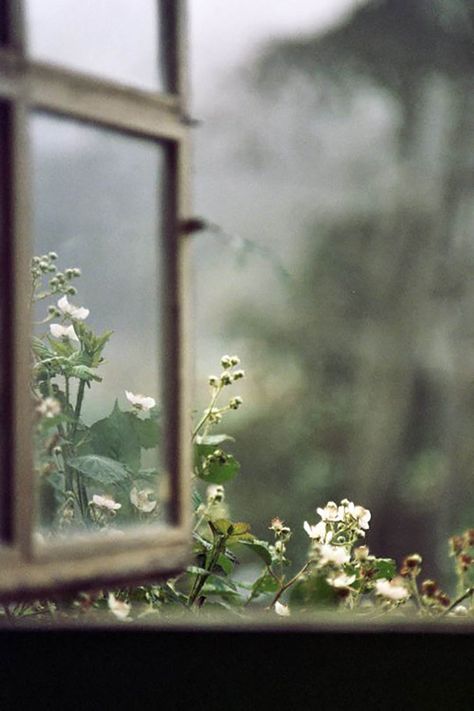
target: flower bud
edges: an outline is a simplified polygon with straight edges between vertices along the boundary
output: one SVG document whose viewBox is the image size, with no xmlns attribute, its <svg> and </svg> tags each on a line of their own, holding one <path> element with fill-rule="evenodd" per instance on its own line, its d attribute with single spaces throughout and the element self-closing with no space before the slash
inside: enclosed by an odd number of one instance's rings
<svg viewBox="0 0 474 711">
<path fill-rule="evenodd" d="M 421 583 L 421 590 L 422 594 L 428 597 L 433 597 L 438 589 L 437 583 L 434 580 L 428 579 Z"/>
<path fill-rule="evenodd" d="M 43 260 L 39 262 L 39 267 L 42 272 L 47 272 L 49 267 L 49 265 L 47 261 Z"/>
<path fill-rule="evenodd" d="M 69 286 L 67 290 L 67 294 L 72 295 L 78 294 L 77 293 L 77 289 L 75 287 Z"/>
<path fill-rule="evenodd" d="M 225 369 L 232 367 L 232 360 L 230 356 L 228 355 L 223 355 L 221 359 L 221 366 Z"/>
<path fill-rule="evenodd" d="M 238 380 L 244 377 L 245 375 L 245 371 L 243 370 L 238 370 L 233 373 L 233 378 L 234 380 Z"/>
<path fill-rule="evenodd" d="M 209 385 L 213 387 L 217 387 L 219 384 L 219 379 L 214 375 L 210 375 L 208 379 Z"/>
<path fill-rule="evenodd" d="M 236 396 L 229 401 L 229 405 L 230 409 L 236 410 L 239 408 L 243 401 L 241 397 L 240 396 Z"/>
<path fill-rule="evenodd" d="M 229 385 L 231 384 L 233 379 L 231 374 L 228 372 L 223 372 L 220 377 L 220 381 L 222 385 Z"/>
<path fill-rule="evenodd" d="M 367 558 L 369 554 L 369 548 L 366 546 L 359 546 L 354 549 L 354 556 L 356 560 L 361 561 L 365 561 Z"/>
<path fill-rule="evenodd" d="M 48 253 L 48 258 L 52 261 L 54 261 L 58 259 L 58 256 L 56 252 L 52 251 Z"/>
<path fill-rule="evenodd" d="M 81 276 L 81 270 L 78 268 L 74 268 L 73 267 L 72 272 L 73 277 L 77 277 Z"/>
<path fill-rule="evenodd" d="M 240 358 L 236 355 L 234 355 L 230 357 L 231 366 L 234 366 L 239 365 L 240 361 Z"/>
</svg>

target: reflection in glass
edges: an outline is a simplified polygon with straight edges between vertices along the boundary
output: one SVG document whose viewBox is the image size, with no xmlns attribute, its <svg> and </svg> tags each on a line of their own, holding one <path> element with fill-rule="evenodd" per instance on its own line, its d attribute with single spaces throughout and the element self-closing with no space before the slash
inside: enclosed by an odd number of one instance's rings
<svg viewBox="0 0 474 711">
<path fill-rule="evenodd" d="M 30 118 L 34 184 L 34 254 L 32 269 L 34 292 L 34 392 L 36 399 L 36 463 L 40 484 L 40 524 L 42 533 L 58 535 L 89 530 L 119 531 L 125 525 L 164 520 L 165 482 L 158 463 L 159 363 L 158 344 L 159 300 L 158 295 L 160 194 L 165 178 L 164 147 L 107 130 L 37 113 Z"/>
<path fill-rule="evenodd" d="M 159 66 L 159 3 L 154 0 L 141 0 L 135 3 L 128 0 L 50 0 L 46 3 L 42 0 L 26 0 L 29 52 L 35 60 L 51 62 L 75 70 L 96 75 L 148 90 L 166 91 L 165 71 L 163 66 Z"/>
</svg>

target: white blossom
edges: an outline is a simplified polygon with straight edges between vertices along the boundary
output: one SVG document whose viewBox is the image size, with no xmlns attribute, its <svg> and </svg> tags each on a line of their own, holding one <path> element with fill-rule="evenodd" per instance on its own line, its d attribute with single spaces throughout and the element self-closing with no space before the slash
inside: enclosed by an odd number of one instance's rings
<svg viewBox="0 0 474 711">
<path fill-rule="evenodd" d="M 304 521 L 304 529 L 308 535 L 312 540 L 323 542 L 329 542 L 332 537 L 332 532 L 328 532 L 326 536 L 326 524 L 322 521 L 315 525 L 311 525 L 306 521 Z"/>
<path fill-rule="evenodd" d="M 334 546 L 327 544 L 322 544 L 318 549 L 320 557 L 319 562 L 320 565 L 332 564 L 335 565 L 342 565 L 350 561 L 350 553 L 342 546 Z"/>
<path fill-rule="evenodd" d="M 375 588 L 376 594 L 392 601 L 401 601 L 407 599 L 410 595 L 410 594 L 406 587 L 402 585 L 398 585 L 385 579 L 380 579 L 375 582 Z"/>
<path fill-rule="evenodd" d="M 317 508 L 317 514 L 321 517 L 322 521 L 327 521 L 334 522 L 342 520 L 340 512 L 340 507 L 337 506 L 335 502 L 329 501 L 324 508 Z"/>
<path fill-rule="evenodd" d="M 64 315 L 69 315 L 72 319 L 81 320 L 85 320 L 88 316 L 90 312 L 89 310 L 83 307 L 78 307 L 70 304 L 65 294 L 61 299 L 58 300 L 57 305 L 60 310 Z"/>
<path fill-rule="evenodd" d="M 118 619 L 125 620 L 128 616 L 130 612 L 131 608 L 130 604 L 123 601 L 117 600 L 113 593 L 108 593 L 108 606 L 111 611 Z"/>
<path fill-rule="evenodd" d="M 53 418 L 61 413 L 61 406 L 60 402 L 56 399 L 52 397 L 47 397 L 42 400 L 36 409 L 41 415 L 47 418 Z"/>
<path fill-rule="evenodd" d="M 279 602 L 280 601 L 276 601 L 274 607 L 276 613 L 281 616 L 290 616 L 290 611 L 288 606 Z"/>
<path fill-rule="evenodd" d="M 138 410 L 144 411 L 148 411 L 156 405 L 156 402 L 154 398 L 142 395 L 143 394 L 133 394 L 132 392 L 125 390 L 125 394 L 129 402 Z"/>
<path fill-rule="evenodd" d="M 50 324 L 50 331 L 52 336 L 59 339 L 72 341 L 79 342 L 79 339 L 76 334 L 74 328 L 72 324 L 66 327 L 60 324 Z"/>
<path fill-rule="evenodd" d="M 116 502 L 110 497 L 97 495 L 93 495 L 92 500 L 88 503 L 94 505 L 99 508 L 105 509 L 111 511 L 115 511 L 121 508 L 121 504 Z"/>
<path fill-rule="evenodd" d="M 141 490 L 138 490 L 137 487 L 133 487 L 130 492 L 130 500 L 133 505 L 140 511 L 147 513 L 151 512 L 155 509 L 157 505 L 157 501 L 149 498 L 150 495 L 155 493 L 153 489 L 149 488 Z"/>
<path fill-rule="evenodd" d="M 355 580 L 357 576 L 353 575 L 349 576 L 343 573 L 340 573 L 332 577 L 329 577 L 325 580 L 333 587 L 338 588 L 336 589 L 349 587 Z"/>
</svg>

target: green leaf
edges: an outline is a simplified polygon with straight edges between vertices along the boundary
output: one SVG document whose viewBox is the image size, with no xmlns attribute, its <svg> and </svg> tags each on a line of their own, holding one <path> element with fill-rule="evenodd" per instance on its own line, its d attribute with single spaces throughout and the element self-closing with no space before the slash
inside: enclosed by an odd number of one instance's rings
<svg viewBox="0 0 474 711">
<path fill-rule="evenodd" d="M 245 546 L 251 550 L 263 560 L 266 565 L 271 565 L 272 561 L 272 557 L 269 548 L 269 544 L 265 541 L 255 539 L 251 541 L 241 540 L 240 543 Z"/>
<path fill-rule="evenodd" d="M 276 592 L 278 588 L 278 582 L 271 576 L 266 572 L 256 580 L 252 586 L 251 591 L 251 600 L 263 594 L 272 594 Z"/>
<path fill-rule="evenodd" d="M 116 484 L 129 478 L 128 472 L 124 466 L 118 462 L 110 458 L 93 454 L 76 457 L 68 460 L 68 465 L 88 478 L 103 485 Z"/>
<path fill-rule="evenodd" d="M 87 451 L 99 455 L 113 459 L 123 463 L 136 473 L 140 470 L 141 448 L 148 448 L 155 447 L 158 441 L 158 427 L 155 421 L 141 420 L 133 413 L 121 411 L 116 400 L 112 413 L 108 417 L 98 421 L 91 426 L 89 433 L 89 439 L 87 443 Z"/>
<path fill-rule="evenodd" d="M 396 563 L 394 560 L 387 558 L 377 558 L 373 563 L 375 573 L 371 579 L 384 579 L 391 580 L 395 576 L 397 569 Z"/>
<path fill-rule="evenodd" d="M 222 535 L 227 536 L 232 534 L 233 526 L 232 521 L 225 519 L 216 519 L 208 522 L 211 529 L 213 533 L 217 533 Z"/>
<path fill-rule="evenodd" d="M 132 424 L 134 427 L 137 434 L 139 444 L 142 448 L 147 449 L 155 448 L 157 446 L 159 439 L 159 427 L 156 420 L 150 419 L 143 420 L 132 413 L 124 413 L 128 418 L 132 418 Z"/>
<path fill-rule="evenodd" d="M 203 502 L 203 500 L 199 492 L 195 489 L 192 492 L 192 498 L 193 510 L 196 511 Z"/>
<path fill-rule="evenodd" d="M 102 378 L 96 375 L 92 369 L 85 365 L 78 365 L 71 367 L 69 372 L 70 376 L 89 382 L 92 380 L 98 382 L 102 382 Z"/>
<path fill-rule="evenodd" d="M 305 605 L 329 607 L 337 606 L 338 598 L 337 592 L 326 580 L 322 575 L 314 574 L 308 578 L 298 581 L 290 590 L 290 601 L 292 604 L 305 606 Z"/>
<path fill-rule="evenodd" d="M 217 564 L 222 570 L 226 575 L 231 575 L 234 567 L 234 563 L 230 558 L 223 554 L 218 557 Z"/>
<path fill-rule="evenodd" d="M 214 452 L 215 448 L 214 445 L 199 444 L 195 446 L 195 471 L 197 476 L 208 483 L 220 484 L 226 481 L 229 481 L 234 478 L 240 469 L 240 465 L 232 455 L 226 453 L 226 462 L 222 463 L 218 461 L 207 464 L 206 457 Z"/>
</svg>

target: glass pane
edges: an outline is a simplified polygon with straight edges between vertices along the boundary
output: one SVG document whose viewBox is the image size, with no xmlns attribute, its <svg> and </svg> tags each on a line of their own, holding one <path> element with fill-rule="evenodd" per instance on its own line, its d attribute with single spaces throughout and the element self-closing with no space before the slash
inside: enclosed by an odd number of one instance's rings
<svg viewBox="0 0 474 711">
<path fill-rule="evenodd" d="M 165 150 L 161 145 L 72 121 L 36 113 L 30 119 L 34 183 L 34 262 L 32 269 L 34 288 L 34 393 L 37 400 L 36 455 L 39 484 L 39 524 L 42 535 L 103 530 L 111 532 L 142 522 L 158 523 L 165 519 L 166 479 L 159 462 L 159 356 L 158 351 L 159 301 L 158 286 L 161 195 L 165 179 Z"/>
<path fill-rule="evenodd" d="M 69 0 L 27 0 L 26 5 L 29 52 L 34 59 L 50 62 L 78 71 L 89 73 L 147 90 L 166 91 L 165 68 L 159 65 L 160 49 L 159 45 L 160 33 L 159 2 L 152 0 Z"/>
</svg>

